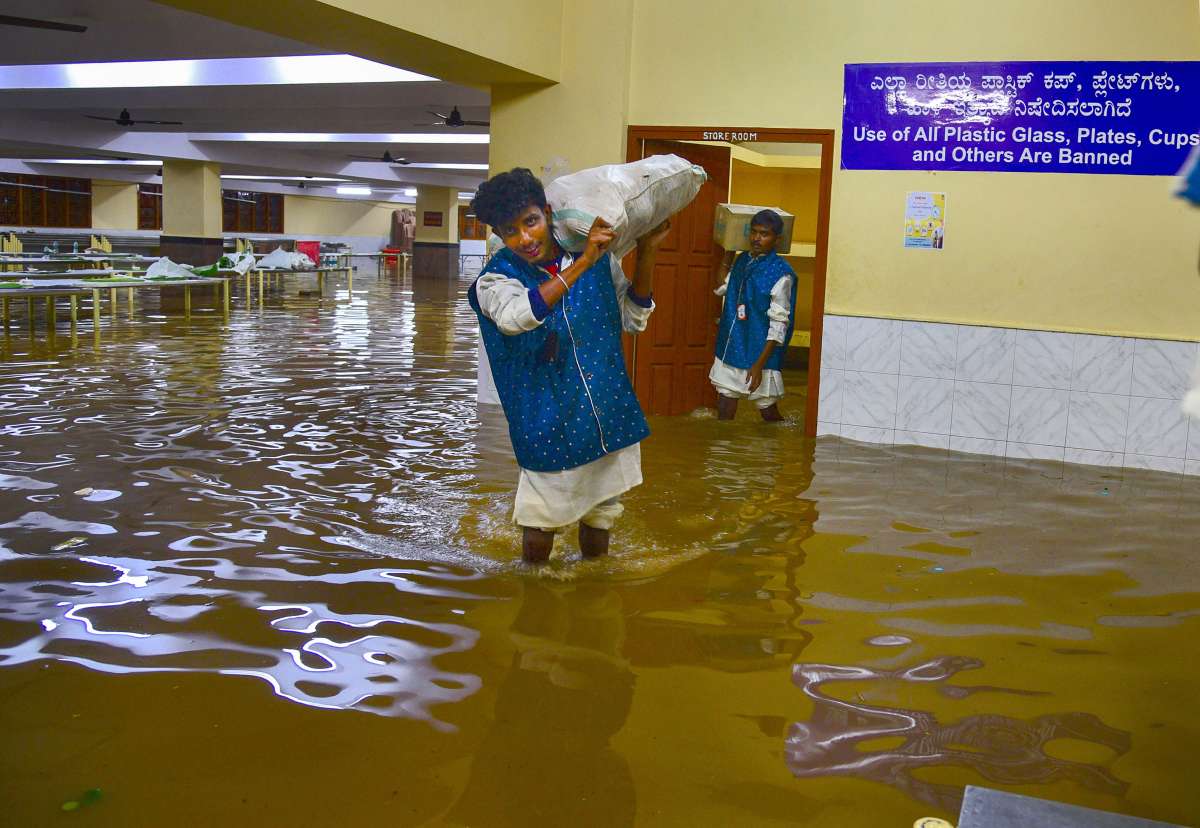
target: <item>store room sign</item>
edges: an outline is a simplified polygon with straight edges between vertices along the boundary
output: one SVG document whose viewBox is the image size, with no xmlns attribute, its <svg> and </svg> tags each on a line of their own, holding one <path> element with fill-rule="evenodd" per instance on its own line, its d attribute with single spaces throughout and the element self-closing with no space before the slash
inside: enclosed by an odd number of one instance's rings
<svg viewBox="0 0 1200 828">
<path fill-rule="evenodd" d="M 1158 175 L 1174 175 L 1200 140 L 1200 62 L 1143 62 L 1075 61 L 1069 62 L 849 64 L 845 66 L 841 167 L 852 170 L 943 170 Z"/>
</svg>

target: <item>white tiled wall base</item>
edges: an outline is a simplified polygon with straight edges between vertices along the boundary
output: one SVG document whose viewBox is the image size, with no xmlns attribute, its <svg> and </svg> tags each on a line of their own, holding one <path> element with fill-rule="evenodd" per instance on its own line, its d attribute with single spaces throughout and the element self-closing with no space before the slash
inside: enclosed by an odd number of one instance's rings
<svg viewBox="0 0 1200 828">
<path fill-rule="evenodd" d="M 866 442 L 914 445 L 1007 457 L 1060 460 L 1083 464 L 1152 469 L 1200 475 L 1200 420 L 1190 421 L 1179 407 L 1200 353 L 1200 345 L 1194 343 L 827 315 L 824 324 L 818 432 Z"/>
</svg>

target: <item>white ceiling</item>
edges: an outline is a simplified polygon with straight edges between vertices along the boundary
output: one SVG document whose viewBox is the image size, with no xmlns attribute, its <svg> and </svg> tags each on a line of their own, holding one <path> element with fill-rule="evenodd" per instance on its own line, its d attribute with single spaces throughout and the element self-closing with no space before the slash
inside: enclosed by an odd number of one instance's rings
<svg viewBox="0 0 1200 828">
<path fill-rule="evenodd" d="M 452 136 L 487 133 L 486 127 L 434 127 L 428 110 L 446 113 L 455 105 L 467 120 L 488 120 L 488 92 L 433 80 L 416 82 L 106 88 L 0 89 L 0 170 L 152 181 L 155 170 L 144 167 L 70 167 L 21 162 L 50 158 L 190 158 L 221 162 L 223 173 L 341 177 L 378 185 L 435 184 L 471 189 L 485 177 L 485 171 L 416 169 L 350 159 L 348 155 L 378 156 L 385 150 L 414 162 L 487 164 L 487 144 L 415 144 L 363 134 L 437 133 Z M 310 46 L 143 0 L 9 0 L 3 4 L 3 14 L 87 25 L 87 33 L 77 34 L 0 25 L 0 65 L 265 57 L 327 54 Z M 368 140 L 285 142 L 202 139 L 204 133 L 264 133 L 349 133 Z M 89 115 L 115 117 L 125 107 L 135 119 L 183 121 L 183 126 L 137 126 L 125 128 L 83 117 Z"/>
</svg>

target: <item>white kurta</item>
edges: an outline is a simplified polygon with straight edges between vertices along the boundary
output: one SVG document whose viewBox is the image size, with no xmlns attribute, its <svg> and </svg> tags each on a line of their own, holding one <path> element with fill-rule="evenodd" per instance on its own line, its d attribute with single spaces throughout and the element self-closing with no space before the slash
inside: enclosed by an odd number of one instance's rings
<svg viewBox="0 0 1200 828">
<path fill-rule="evenodd" d="M 594 528 L 609 529 L 624 509 L 618 501 L 622 494 L 642 482 L 640 463 L 640 444 L 634 444 L 577 467 L 555 472 L 540 472 L 521 469 L 515 501 L 513 520 L 519 526 L 549 530 L 556 530 L 581 520 Z M 529 288 L 519 280 L 495 273 L 488 273 L 478 277 L 476 293 L 482 314 L 492 320 L 504 335 L 514 335 L 537 328 L 542 323 L 534 315 L 529 299 Z M 610 256 L 612 282 L 619 304 L 623 329 L 627 332 L 638 333 L 644 330 L 655 306 L 641 307 L 628 296 L 629 282 L 616 259 Z M 567 269 L 574 259 L 566 253 L 560 266 L 561 270 Z"/>
<path fill-rule="evenodd" d="M 748 391 L 749 371 L 732 366 L 715 357 L 709 378 L 718 392 L 723 396 L 749 399 L 761 410 L 777 403 L 785 394 L 781 370 L 763 369 L 760 386 L 753 392 Z M 781 347 L 786 347 L 788 323 L 791 317 L 791 296 L 793 276 L 787 275 L 778 279 L 771 290 L 771 303 L 768 310 L 769 323 L 767 339 L 774 341 Z M 725 297 L 729 279 L 728 273 L 725 282 L 713 292 Z"/>
</svg>

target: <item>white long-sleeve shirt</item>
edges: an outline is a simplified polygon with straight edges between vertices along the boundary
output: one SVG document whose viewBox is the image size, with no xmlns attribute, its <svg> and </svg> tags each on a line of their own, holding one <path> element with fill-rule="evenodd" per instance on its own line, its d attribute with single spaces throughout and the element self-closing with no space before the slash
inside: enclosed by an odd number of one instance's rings
<svg viewBox="0 0 1200 828">
<path fill-rule="evenodd" d="M 543 323 L 534 314 L 529 297 L 529 288 L 519 280 L 496 273 L 485 273 L 479 277 L 476 283 L 476 296 L 483 314 L 496 323 L 501 332 L 507 335 L 514 335 L 535 329 Z M 610 271 L 620 310 L 623 330 L 629 333 L 639 333 L 645 329 L 655 305 L 644 307 L 633 300 L 629 295 L 630 282 L 626 277 L 616 257 L 609 256 Z M 570 253 L 563 255 L 559 272 L 565 271 L 574 261 Z"/>
</svg>

